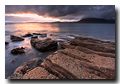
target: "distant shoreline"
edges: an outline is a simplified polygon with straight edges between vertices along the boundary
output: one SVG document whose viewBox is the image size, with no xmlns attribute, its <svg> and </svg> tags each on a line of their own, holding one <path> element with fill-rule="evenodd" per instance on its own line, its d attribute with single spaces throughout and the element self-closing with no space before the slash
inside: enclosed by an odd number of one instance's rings
<svg viewBox="0 0 120 84">
<path fill-rule="evenodd" d="M 29 23 L 75 23 L 82 24 L 79 22 L 5 22 L 5 26 L 7 24 L 16 24 Z M 84 24 L 116 24 L 114 23 L 81 23 Z"/>
</svg>

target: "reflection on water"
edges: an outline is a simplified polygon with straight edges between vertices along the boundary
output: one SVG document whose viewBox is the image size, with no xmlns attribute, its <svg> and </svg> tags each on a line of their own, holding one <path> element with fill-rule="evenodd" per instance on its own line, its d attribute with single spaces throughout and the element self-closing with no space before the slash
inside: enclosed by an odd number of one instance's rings
<svg viewBox="0 0 120 84">
<path fill-rule="evenodd" d="M 14 30 L 18 32 L 18 34 L 22 35 L 24 32 L 24 34 L 28 32 L 33 32 L 31 33 L 35 32 L 37 32 L 40 31 L 38 32 L 46 31 L 59 32 L 59 27 L 58 29 L 57 24 L 53 25 L 55 24 L 48 24 L 40 23 L 42 24 L 36 23 L 25 23 L 21 24 L 14 24 L 14 28 L 16 28 Z M 53 26 L 54 26 L 54 27 L 53 28 Z"/>
<path fill-rule="evenodd" d="M 12 42 L 10 39 L 10 35 L 20 35 L 20 36 L 25 34 L 29 32 L 34 33 L 38 33 L 36 32 L 43 33 L 47 33 L 47 37 L 53 38 L 56 36 L 50 36 L 50 33 L 55 32 L 59 32 L 59 29 L 57 24 L 48 24 L 40 23 L 42 24 L 38 23 L 24 23 L 20 24 L 6 24 L 5 27 L 5 41 L 8 41 L 9 43 L 9 44 L 5 46 L 5 76 L 6 78 L 12 74 L 17 67 L 25 63 L 26 62 L 30 62 L 28 61 L 37 57 L 41 58 L 43 61 L 46 57 L 47 56 L 54 53 L 56 50 L 51 51 L 47 52 L 44 53 L 37 50 L 32 46 L 31 47 L 30 41 L 31 37 L 27 37 L 23 38 L 25 39 L 24 41 Z M 25 47 L 25 53 L 20 55 L 13 55 L 10 53 L 12 49 L 16 48 L 18 47 Z M 12 63 L 9 61 L 13 59 L 17 60 L 13 63 Z M 36 35 L 40 38 L 41 38 L 40 35 Z M 61 48 L 59 46 L 57 50 Z"/>
</svg>

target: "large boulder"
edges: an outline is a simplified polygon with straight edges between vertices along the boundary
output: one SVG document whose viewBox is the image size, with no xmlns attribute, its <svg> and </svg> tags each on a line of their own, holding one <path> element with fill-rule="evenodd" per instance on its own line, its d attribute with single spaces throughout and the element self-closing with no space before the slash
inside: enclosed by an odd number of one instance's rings
<svg viewBox="0 0 120 84">
<path fill-rule="evenodd" d="M 10 39 L 13 41 L 23 41 L 25 39 L 23 37 L 12 35 L 10 35 Z"/>
<path fill-rule="evenodd" d="M 57 42 L 51 39 L 52 38 L 47 38 L 43 40 L 36 38 L 32 38 L 31 41 L 31 45 L 35 47 L 37 49 L 41 51 L 46 51 L 51 50 L 57 48 Z"/>
</svg>

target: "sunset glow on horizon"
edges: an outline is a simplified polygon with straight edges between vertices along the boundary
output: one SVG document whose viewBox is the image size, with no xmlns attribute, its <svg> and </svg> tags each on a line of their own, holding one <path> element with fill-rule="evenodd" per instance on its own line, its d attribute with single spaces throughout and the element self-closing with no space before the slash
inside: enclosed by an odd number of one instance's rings
<svg viewBox="0 0 120 84">
<path fill-rule="evenodd" d="M 63 22 L 74 22 L 79 20 L 74 20 L 64 19 L 54 18 L 41 16 L 37 14 L 27 13 L 20 13 L 22 14 L 18 13 L 20 14 L 16 14 L 12 13 L 14 14 L 5 14 L 5 16 L 17 17 L 23 19 L 21 18 L 26 19 L 31 19 L 26 22 L 58 22 L 56 21 Z M 7 22 L 7 21 L 6 20 L 6 22 Z"/>
<path fill-rule="evenodd" d="M 47 17 L 40 16 L 36 14 L 32 14 L 28 13 L 29 14 L 5 14 L 5 16 L 9 16 L 16 17 L 23 19 L 21 18 L 26 19 L 24 18 L 29 19 L 31 19 L 31 21 L 35 22 L 33 21 L 38 22 L 52 22 L 59 21 L 59 19 Z"/>
</svg>

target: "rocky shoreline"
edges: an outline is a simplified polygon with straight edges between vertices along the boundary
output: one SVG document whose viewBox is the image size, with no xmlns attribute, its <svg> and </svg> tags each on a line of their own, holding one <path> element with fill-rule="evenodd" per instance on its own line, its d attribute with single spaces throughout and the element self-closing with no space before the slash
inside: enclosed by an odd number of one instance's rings
<svg viewBox="0 0 120 84">
<path fill-rule="evenodd" d="M 10 79 L 115 79 L 115 42 L 105 41 L 107 42 L 96 39 L 83 37 L 75 37 L 75 38 L 71 40 L 67 43 L 63 42 L 62 41 L 61 46 L 61 48 L 64 48 L 55 52 L 54 55 L 49 55 L 44 61 L 40 61 L 38 64 L 37 62 L 39 61 L 34 61 L 40 66 L 36 66 L 30 69 L 30 67 L 28 70 L 28 65 L 16 69 L 14 73 Z M 37 38 L 31 38 L 31 45 L 35 47 L 37 49 L 43 51 L 53 49 L 52 47 L 56 48 L 57 46 L 57 45 L 56 41 L 54 41 L 48 38 L 42 41 Z M 16 71 L 17 69 L 17 73 Z"/>
</svg>

